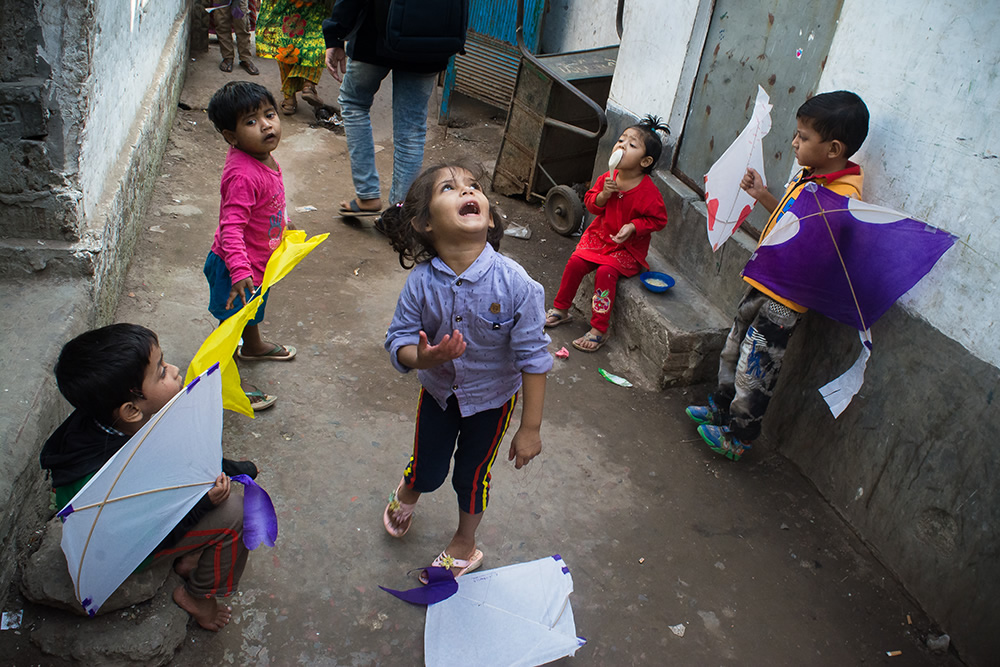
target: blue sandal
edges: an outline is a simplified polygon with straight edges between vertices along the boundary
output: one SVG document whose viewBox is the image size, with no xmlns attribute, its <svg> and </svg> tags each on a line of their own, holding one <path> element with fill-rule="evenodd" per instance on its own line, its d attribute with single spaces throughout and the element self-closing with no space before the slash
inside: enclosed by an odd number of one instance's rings
<svg viewBox="0 0 1000 667">
<path fill-rule="evenodd" d="M 572 341 L 572 345 L 577 349 L 584 352 L 590 353 L 598 351 L 606 341 L 606 335 L 596 335 L 589 332 L 577 340 Z M 595 343 L 594 347 L 584 347 L 582 343 Z"/>
</svg>

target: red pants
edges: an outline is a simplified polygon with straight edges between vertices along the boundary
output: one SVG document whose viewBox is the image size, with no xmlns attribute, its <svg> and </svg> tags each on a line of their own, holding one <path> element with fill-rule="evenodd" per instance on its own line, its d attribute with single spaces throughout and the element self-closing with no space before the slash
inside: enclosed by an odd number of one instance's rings
<svg viewBox="0 0 1000 667">
<path fill-rule="evenodd" d="M 566 264 L 558 291 L 553 304 L 554 308 L 568 311 L 582 280 L 587 274 L 596 269 L 595 280 L 595 290 L 592 300 L 592 309 L 591 326 L 602 333 L 606 333 L 609 325 L 610 315 L 616 292 L 617 281 L 622 275 L 617 269 L 611 266 L 599 264 L 572 255 Z"/>
</svg>

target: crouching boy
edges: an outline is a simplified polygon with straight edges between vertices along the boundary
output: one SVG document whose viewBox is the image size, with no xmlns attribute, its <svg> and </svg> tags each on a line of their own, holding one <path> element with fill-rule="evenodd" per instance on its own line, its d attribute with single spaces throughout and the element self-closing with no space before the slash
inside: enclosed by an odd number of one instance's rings
<svg viewBox="0 0 1000 667">
<path fill-rule="evenodd" d="M 63 508 L 99 469 L 184 386 L 177 367 L 165 362 L 155 332 L 134 324 L 115 324 L 82 334 L 65 345 L 54 368 L 59 389 L 75 410 L 45 443 L 39 459 L 42 467 L 50 471 L 57 507 Z M 256 467 L 250 462 L 234 462 L 223 459 L 223 470 L 212 487 L 152 552 L 144 564 L 170 559 L 185 583 L 174 590 L 173 599 L 205 629 L 218 631 L 231 620 L 231 608 L 218 604 L 216 597 L 227 597 L 235 591 L 249 554 L 242 541 L 243 504 L 240 484 L 230 485 L 228 474 L 246 473 L 256 477 Z"/>
</svg>

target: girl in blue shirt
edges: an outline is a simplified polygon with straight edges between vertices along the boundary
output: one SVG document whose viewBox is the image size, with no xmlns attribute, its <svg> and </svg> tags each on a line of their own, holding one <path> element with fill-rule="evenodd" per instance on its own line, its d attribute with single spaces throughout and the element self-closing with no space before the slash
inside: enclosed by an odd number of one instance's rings
<svg viewBox="0 0 1000 667">
<path fill-rule="evenodd" d="M 446 479 L 453 454 L 456 466 L 451 480 L 459 502 L 458 529 L 432 566 L 448 567 L 457 577 L 478 567 L 484 558 L 474 536 L 488 502 L 490 472 L 522 386 L 524 399 L 520 425 L 511 442 L 507 457 L 519 470 L 542 451 L 540 434 L 546 374 L 553 362 L 546 345 L 551 341 L 544 331 L 544 290 L 520 265 L 496 252 L 504 231 L 499 214 L 492 210 L 473 170 L 461 165 L 438 165 L 424 170 L 413 183 L 404 201 L 384 213 L 381 222 L 404 268 L 413 268 L 401 293 L 385 343 L 394 367 L 404 373 L 417 368 L 421 387 L 412 453 L 397 489 L 393 491 L 383 517 L 385 528 L 393 537 L 402 537 L 411 526 L 414 507 L 421 494 L 436 490 Z"/>
</svg>

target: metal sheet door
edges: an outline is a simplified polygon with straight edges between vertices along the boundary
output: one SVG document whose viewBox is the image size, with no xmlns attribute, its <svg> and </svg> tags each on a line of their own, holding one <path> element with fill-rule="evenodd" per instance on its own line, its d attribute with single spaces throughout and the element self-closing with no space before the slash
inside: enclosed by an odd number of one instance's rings
<svg viewBox="0 0 1000 667">
<path fill-rule="evenodd" d="M 764 140 L 765 170 L 771 192 L 781 187 L 795 162 L 790 143 L 796 126 L 795 110 L 809 97 L 817 92 L 816 86 L 825 63 L 843 1 L 743 0 L 716 0 L 674 169 L 675 173 L 698 191 L 703 192 L 703 176 L 744 127 L 750 116 L 759 83 L 769 95 L 772 103 L 772 129 Z M 746 224 L 759 230 L 766 219 L 758 206 Z"/>
<path fill-rule="evenodd" d="M 470 0 L 470 22 L 465 54 L 454 57 L 445 73 L 445 82 L 438 122 L 447 122 L 451 93 L 456 91 L 504 109 L 509 106 L 520 61 L 515 35 L 518 0 Z M 530 52 L 537 53 L 540 38 L 545 0 L 523 0 L 525 4 L 524 25 L 524 41 Z"/>
</svg>

